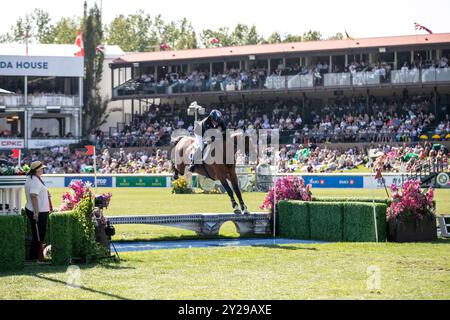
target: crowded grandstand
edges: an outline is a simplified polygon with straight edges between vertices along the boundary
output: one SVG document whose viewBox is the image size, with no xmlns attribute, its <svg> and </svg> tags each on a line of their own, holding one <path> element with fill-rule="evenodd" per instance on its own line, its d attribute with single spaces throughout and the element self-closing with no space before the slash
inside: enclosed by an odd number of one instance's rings
<svg viewBox="0 0 450 320">
<path fill-rule="evenodd" d="M 187 129 L 192 135 L 194 128 L 194 117 L 187 112 L 188 105 L 195 100 L 208 112 L 214 109 L 221 110 L 228 128 L 250 130 L 266 129 L 279 130 L 281 148 L 274 159 L 259 158 L 257 162 L 268 162 L 280 172 L 369 172 L 376 166 L 387 172 L 413 171 L 426 162 L 448 169 L 448 142 L 450 138 L 450 70 L 448 64 L 450 53 L 450 33 L 433 35 L 339 40 L 296 43 L 124 54 L 114 57 L 104 72 L 112 83 L 106 87 L 115 103 L 123 101 L 123 116 L 121 120 L 114 119 L 91 131 L 88 138 L 99 150 L 96 161 L 97 172 L 105 174 L 126 173 L 167 173 L 171 171 L 170 157 L 171 135 L 176 129 Z M 39 160 L 47 163 L 49 173 L 93 173 L 94 157 L 84 155 L 76 145 L 81 143 L 81 72 L 73 53 L 73 46 L 59 46 L 73 72 L 61 71 L 53 81 L 40 76 L 26 80 L 26 93 L 21 92 L 24 82 L 21 77 L 1 76 L 0 83 L 15 94 L 1 95 L 2 115 L 1 139 L 22 139 L 25 147 L 21 161 L 28 162 Z M 35 108 L 20 107 L 23 95 Z M 238 162 L 243 165 L 253 164 L 243 154 Z M 37 46 L 35 55 L 42 49 Z M 9 158 L 8 151 L 2 157 Z"/>
</svg>

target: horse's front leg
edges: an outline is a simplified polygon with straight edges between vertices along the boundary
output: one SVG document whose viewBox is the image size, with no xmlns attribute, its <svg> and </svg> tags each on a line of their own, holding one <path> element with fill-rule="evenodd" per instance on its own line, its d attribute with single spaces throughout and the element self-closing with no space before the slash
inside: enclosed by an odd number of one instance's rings
<svg viewBox="0 0 450 320">
<path fill-rule="evenodd" d="M 241 214 L 241 210 L 240 210 L 238 205 L 233 195 L 233 191 L 230 187 L 226 179 L 227 178 L 221 178 L 220 181 L 222 185 L 225 189 L 227 193 L 230 198 L 233 209 L 235 214 Z"/>
<path fill-rule="evenodd" d="M 239 203 L 244 214 L 249 214 L 249 211 L 243 200 L 239 187 L 238 183 L 238 179 L 236 174 L 233 170 L 231 173 L 230 171 L 230 179 L 234 192 L 237 196 L 239 201 Z"/>
</svg>

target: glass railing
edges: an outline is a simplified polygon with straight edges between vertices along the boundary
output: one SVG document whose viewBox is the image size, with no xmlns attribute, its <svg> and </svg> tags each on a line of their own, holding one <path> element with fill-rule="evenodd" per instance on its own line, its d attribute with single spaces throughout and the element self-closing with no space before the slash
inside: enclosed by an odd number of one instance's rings
<svg viewBox="0 0 450 320">
<path fill-rule="evenodd" d="M 420 79 L 420 72 L 417 68 L 416 69 L 404 71 L 400 70 L 395 70 L 391 71 L 391 83 L 394 84 L 402 84 L 415 83 L 419 83 Z"/>
<path fill-rule="evenodd" d="M 374 72 L 355 72 L 352 76 L 353 84 L 354 86 L 373 85 L 380 84 L 380 75 L 378 75 Z"/>
<path fill-rule="evenodd" d="M 80 101 L 79 96 L 61 95 L 57 95 L 39 94 L 37 95 L 28 95 L 27 100 L 29 106 L 80 106 Z M 4 95 L 0 97 L 0 105 L 12 107 L 25 105 L 25 100 L 24 95 Z"/>
<path fill-rule="evenodd" d="M 313 86 L 313 75 L 307 74 L 308 75 L 303 75 L 287 76 L 287 83 L 288 89 L 295 88 L 312 88 Z"/>
<path fill-rule="evenodd" d="M 204 80 L 187 80 L 181 79 L 168 84 L 144 83 L 130 80 L 113 89 L 113 97 L 140 95 L 155 95 L 162 94 L 167 95 L 200 92 L 233 92 L 255 90 L 280 90 L 304 88 L 312 88 L 320 86 L 329 87 L 345 87 L 378 85 L 387 83 L 394 84 L 412 84 L 438 82 L 450 82 L 450 68 L 441 68 L 443 69 L 409 70 L 405 71 L 399 70 L 393 70 L 384 76 L 376 72 L 334 73 L 323 74 L 320 81 L 314 81 L 314 75 L 310 74 L 302 75 L 276 76 L 263 77 L 256 79 L 249 78 L 245 79 L 216 78 Z M 66 105 L 65 103 L 77 103 L 67 99 L 56 104 Z M 34 103 L 40 104 L 40 100 L 36 99 Z"/>
<path fill-rule="evenodd" d="M 324 75 L 324 86 L 329 87 L 327 86 L 336 87 L 344 87 L 351 86 L 351 74 L 349 73 L 330 73 Z"/>
<path fill-rule="evenodd" d="M 422 78 L 421 78 L 423 83 L 434 82 L 449 82 L 450 80 L 450 68 L 441 68 L 439 69 L 433 69 L 423 70 L 422 73 Z"/>
</svg>

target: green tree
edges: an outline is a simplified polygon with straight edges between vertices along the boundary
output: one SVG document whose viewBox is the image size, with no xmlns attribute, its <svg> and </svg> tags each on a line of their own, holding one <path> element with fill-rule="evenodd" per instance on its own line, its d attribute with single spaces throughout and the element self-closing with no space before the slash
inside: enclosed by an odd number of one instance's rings
<svg viewBox="0 0 450 320">
<path fill-rule="evenodd" d="M 200 40 L 203 47 L 210 47 L 209 43 L 208 42 L 213 38 L 217 38 L 220 42 L 222 46 L 231 46 L 232 44 L 232 40 L 229 31 L 230 30 L 226 27 L 221 27 L 217 30 L 207 29 L 202 30 L 201 34 L 200 35 Z"/>
<path fill-rule="evenodd" d="M 344 39 L 344 37 L 342 33 L 339 32 L 334 35 L 329 37 L 328 36 L 328 40 L 340 40 Z"/>
<path fill-rule="evenodd" d="M 287 34 L 284 39 L 283 42 L 286 43 L 296 42 L 300 42 L 304 40 L 303 38 L 301 35 Z M 305 40 L 305 41 L 309 41 L 307 40 Z"/>
<path fill-rule="evenodd" d="M 27 31 L 29 35 L 29 42 L 31 43 L 35 42 L 40 43 L 53 43 L 54 41 L 52 36 L 53 32 L 53 28 L 49 14 L 41 9 L 36 9 L 30 14 L 26 14 L 22 17 L 19 17 L 16 22 L 15 25 L 11 26 L 10 31 L 0 36 L 0 42 L 16 42 L 23 43 L 25 40 L 25 35 Z"/>
<path fill-rule="evenodd" d="M 52 29 L 52 33 L 53 43 L 60 44 L 72 44 L 75 42 L 80 23 L 79 18 L 67 18 L 63 17 L 56 23 Z"/>
<path fill-rule="evenodd" d="M 305 41 L 317 41 L 322 40 L 322 36 L 320 32 L 318 31 L 309 30 L 309 31 L 304 33 L 302 37 L 302 40 Z"/>
<path fill-rule="evenodd" d="M 248 45 L 253 45 L 258 44 L 263 42 L 263 38 L 259 35 L 254 25 L 250 27 L 248 25 L 244 24 L 238 23 L 233 31 L 230 36 L 231 44 L 231 45 L 235 46 Z"/>
<path fill-rule="evenodd" d="M 281 35 L 277 32 L 273 32 L 268 38 L 266 42 L 267 43 L 272 44 L 281 43 L 282 41 Z"/>
<path fill-rule="evenodd" d="M 107 40 L 108 44 L 119 45 L 123 50 L 128 52 L 139 51 L 141 52 L 149 50 L 152 43 L 149 31 L 151 23 L 151 18 L 148 14 L 147 16 L 141 9 L 134 14 L 126 16 L 120 15 L 114 18 L 107 28 Z"/>
<path fill-rule="evenodd" d="M 35 39 L 38 43 L 49 44 L 54 43 L 54 37 L 53 28 L 50 17 L 48 13 L 40 9 L 36 9 L 31 15 L 31 20 L 33 24 L 34 34 Z"/>
<path fill-rule="evenodd" d="M 96 129 L 106 122 L 110 113 L 106 113 L 107 107 L 107 101 L 104 102 L 100 94 L 99 84 L 102 78 L 104 55 L 96 52 L 96 47 L 103 42 L 103 27 L 101 21 L 101 14 L 99 9 L 96 4 L 88 11 L 86 1 L 84 4 L 84 13 L 82 25 L 85 54 L 84 60 L 85 70 L 83 106 L 83 134 L 87 135 L 92 129 Z"/>
</svg>

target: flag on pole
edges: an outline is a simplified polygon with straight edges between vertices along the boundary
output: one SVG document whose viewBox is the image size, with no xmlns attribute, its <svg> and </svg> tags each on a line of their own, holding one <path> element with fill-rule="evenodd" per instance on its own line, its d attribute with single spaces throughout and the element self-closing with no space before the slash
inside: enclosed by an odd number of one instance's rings
<svg viewBox="0 0 450 320">
<path fill-rule="evenodd" d="M 345 31 L 346 39 L 349 40 L 354 40 L 354 38 L 350 36 L 346 30 Z"/>
<path fill-rule="evenodd" d="M 16 159 L 18 159 L 20 156 L 20 149 L 13 149 L 12 152 L 11 158 Z"/>
<path fill-rule="evenodd" d="M 75 53 L 75 56 L 85 57 L 84 45 L 82 32 L 79 30 L 78 29 L 75 44 L 79 49 L 79 51 Z"/>
<path fill-rule="evenodd" d="M 160 49 L 161 51 L 165 51 L 170 49 L 170 47 L 167 43 L 164 43 L 160 44 Z"/>
<path fill-rule="evenodd" d="M 416 30 L 422 30 L 426 31 L 430 34 L 433 34 L 433 32 L 429 29 L 424 26 L 419 24 L 416 22 L 414 22 L 415 31 Z"/>
<path fill-rule="evenodd" d="M 87 145 L 84 147 L 88 150 L 83 154 L 87 156 L 88 155 L 94 155 L 95 147 L 94 145 Z"/>
<path fill-rule="evenodd" d="M 26 52 L 26 56 L 28 56 L 28 44 L 30 36 L 29 31 L 28 33 L 28 29 L 25 33 L 25 37 L 24 35 L 25 40 Z"/>
<path fill-rule="evenodd" d="M 219 39 L 217 38 L 211 38 L 208 42 L 209 45 L 217 46 L 221 46 L 221 43 Z"/>
</svg>

